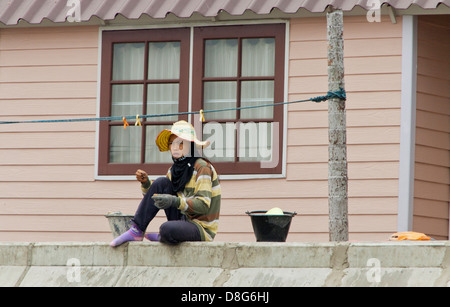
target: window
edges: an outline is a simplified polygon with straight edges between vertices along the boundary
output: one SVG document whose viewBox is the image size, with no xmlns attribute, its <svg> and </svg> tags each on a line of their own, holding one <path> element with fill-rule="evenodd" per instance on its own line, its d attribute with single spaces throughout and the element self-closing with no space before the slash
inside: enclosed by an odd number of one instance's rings
<svg viewBox="0 0 450 307">
<path fill-rule="evenodd" d="M 102 38 L 102 68 L 100 117 L 158 114 L 186 112 L 188 108 L 189 82 L 189 39 L 190 31 L 187 27 L 183 29 L 146 30 L 104 31 Z M 173 122 L 183 119 L 187 121 L 187 116 L 171 116 L 140 119 L 142 126 L 130 125 L 127 129 L 123 129 L 123 121 L 100 122 L 99 175 L 131 175 L 139 168 L 149 169 L 153 173 L 162 175 L 166 172 L 171 161 L 168 154 L 159 152 L 154 141 L 157 135 L 162 129 L 169 128 Z"/>
<path fill-rule="evenodd" d="M 238 110 L 234 108 L 257 106 L 284 101 L 284 24 L 204 27 L 194 27 L 193 54 L 189 54 L 191 28 L 108 31 L 102 31 L 102 52 L 100 116 L 134 116 L 140 114 L 156 114 L 185 112 L 189 110 L 189 62 L 192 55 L 192 110 L 221 110 L 217 112 L 205 113 L 206 120 L 198 133 L 200 138 L 211 140 L 211 146 L 204 151 L 204 156 L 210 159 L 221 174 L 280 174 L 282 169 L 283 107 L 263 107 Z M 164 174 L 171 164 L 170 154 L 159 152 L 154 142 L 158 133 L 178 120 L 189 120 L 186 115 L 140 119 L 142 126 L 135 126 L 133 121 L 125 130 L 122 121 L 100 121 L 99 175 L 131 175 L 140 167 L 153 175 Z"/>
<path fill-rule="evenodd" d="M 193 109 L 211 110 L 241 108 L 282 102 L 284 97 L 284 24 L 270 25 L 209 27 L 197 27 L 194 32 L 194 63 L 196 63 L 194 71 Z M 204 151 L 204 155 L 212 160 L 221 174 L 280 174 L 282 167 L 282 154 L 283 108 L 271 106 L 255 108 L 206 113 L 206 123 L 203 128 L 203 139 L 211 139 L 211 146 Z M 261 164 L 261 160 L 267 162 L 267 165 Z"/>
</svg>

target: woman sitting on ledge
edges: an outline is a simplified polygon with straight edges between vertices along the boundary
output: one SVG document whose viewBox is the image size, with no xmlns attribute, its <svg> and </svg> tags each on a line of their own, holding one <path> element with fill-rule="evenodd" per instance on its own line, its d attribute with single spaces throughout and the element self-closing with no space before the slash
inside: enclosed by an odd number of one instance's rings
<svg viewBox="0 0 450 307">
<path fill-rule="evenodd" d="M 197 139 L 193 126 L 185 121 L 180 121 L 173 124 L 170 130 L 166 129 L 160 132 L 156 140 L 157 145 L 160 151 L 170 151 L 174 163 L 165 177 L 160 177 L 154 181 L 150 181 L 146 172 L 141 170 L 136 171 L 136 176 L 141 185 L 144 196 L 132 220 L 132 225 L 130 229 L 112 241 L 109 246 L 115 247 L 130 241 L 142 241 L 145 235 L 148 240 L 174 244 L 186 241 L 212 241 L 217 233 L 220 209 L 221 191 L 217 173 L 211 163 L 199 155 L 197 148 L 204 148 L 209 145 L 209 141 L 203 142 Z M 161 225 L 159 233 L 145 233 L 147 227 L 160 209 L 164 209 L 168 221 Z"/>
</svg>

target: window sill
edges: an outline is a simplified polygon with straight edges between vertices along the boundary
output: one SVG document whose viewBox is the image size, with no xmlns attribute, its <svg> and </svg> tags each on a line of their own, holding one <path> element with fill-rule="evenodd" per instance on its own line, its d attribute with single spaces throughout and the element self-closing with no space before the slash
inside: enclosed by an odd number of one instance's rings
<svg viewBox="0 0 450 307">
<path fill-rule="evenodd" d="M 244 174 L 240 175 L 219 175 L 219 179 L 222 181 L 231 180 L 242 180 L 265 179 L 277 179 L 286 178 L 286 174 Z M 96 175 L 94 180 L 103 181 L 136 181 L 136 176 L 116 176 L 112 175 L 108 176 L 100 175 Z M 154 180 L 165 175 L 161 175 L 159 176 L 149 176 L 150 180 Z"/>
</svg>

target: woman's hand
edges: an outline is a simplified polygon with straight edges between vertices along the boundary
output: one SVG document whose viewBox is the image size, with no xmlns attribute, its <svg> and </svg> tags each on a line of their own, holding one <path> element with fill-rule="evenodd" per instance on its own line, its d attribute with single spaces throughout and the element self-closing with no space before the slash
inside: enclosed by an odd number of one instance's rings
<svg viewBox="0 0 450 307">
<path fill-rule="evenodd" d="M 148 174 L 144 171 L 140 169 L 139 168 L 136 172 L 136 179 L 143 184 L 147 184 L 145 183 L 149 182 Z"/>
<path fill-rule="evenodd" d="M 160 209 L 167 209 L 171 207 L 173 207 L 178 208 L 180 204 L 180 198 L 176 196 L 168 194 L 154 194 L 152 197 L 155 206 Z"/>
</svg>

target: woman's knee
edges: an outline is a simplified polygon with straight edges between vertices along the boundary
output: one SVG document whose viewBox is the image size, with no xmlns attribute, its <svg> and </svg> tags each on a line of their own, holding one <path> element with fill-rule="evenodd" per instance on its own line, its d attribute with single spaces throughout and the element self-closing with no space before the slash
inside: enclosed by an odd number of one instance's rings
<svg viewBox="0 0 450 307">
<path fill-rule="evenodd" d="M 164 223 L 160 227 L 160 241 L 164 243 L 170 243 L 174 244 L 187 241 L 200 241 L 201 239 L 199 232 L 196 226 L 188 222 L 184 221 L 169 221 Z"/>
<path fill-rule="evenodd" d="M 177 243 L 174 239 L 173 237 L 174 227 L 173 223 L 168 222 L 164 222 L 160 227 L 159 231 L 160 237 L 160 241 L 166 243 Z"/>
<path fill-rule="evenodd" d="M 166 177 L 160 177 L 158 178 L 152 182 L 150 189 L 153 193 L 168 194 L 172 194 L 172 190 L 173 192 L 171 181 Z"/>
<path fill-rule="evenodd" d="M 165 177 L 158 177 L 157 179 L 152 182 L 152 185 L 162 186 L 164 187 L 170 184 L 171 184 L 171 182 L 169 178 Z"/>
</svg>

